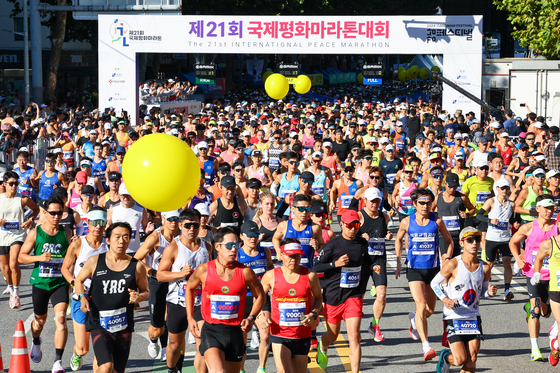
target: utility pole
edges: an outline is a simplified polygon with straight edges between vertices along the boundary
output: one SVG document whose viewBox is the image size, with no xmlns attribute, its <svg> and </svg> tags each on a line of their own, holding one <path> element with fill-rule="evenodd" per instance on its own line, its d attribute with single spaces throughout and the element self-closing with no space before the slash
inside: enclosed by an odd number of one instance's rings
<svg viewBox="0 0 560 373">
<path fill-rule="evenodd" d="M 29 47 L 28 16 L 28 11 L 27 0 L 24 0 L 24 15 L 23 19 L 24 25 L 23 29 L 24 39 L 24 100 L 25 106 L 28 106 L 30 102 L 30 92 L 29 69 Z"/>
<path fill-rule="evenodd" d="M 32 83 L 33 97 L 35 102 L 40 105 L 43 101 L 43 84 L 42 61 L 41 29 L 41 20 L 39 10 L 39 0 L 30 0 L 30 23 L 31 39 L 34 41 L 31 48 L 32 66 Z"/>
</svg>

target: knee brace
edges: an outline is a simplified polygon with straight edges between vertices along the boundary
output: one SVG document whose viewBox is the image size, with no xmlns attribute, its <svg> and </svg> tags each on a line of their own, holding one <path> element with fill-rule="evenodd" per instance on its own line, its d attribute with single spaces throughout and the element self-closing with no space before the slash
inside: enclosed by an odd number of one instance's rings
<svg viewBox="0 0 560 373">
<path fill-rule="evenodd" d="M 62 311 L 58 312 L 57 312 L 55 316 L 55 321 L 56 329 L 59 331 L 63 331 L 67 329 L 67 323 L 66 316 L 66 312 Z"/>
<path fill-rule="evenodd" d="M 531 318 L 534 319 L 540 319 L 541 315 L 540 310 L 540 298 L 536 298 L 535 301 L 535 306 L 530 309 Z M 539 312 L 534 311 L 536 310 L 534 309 L 539 308 Z"/>
</svg>

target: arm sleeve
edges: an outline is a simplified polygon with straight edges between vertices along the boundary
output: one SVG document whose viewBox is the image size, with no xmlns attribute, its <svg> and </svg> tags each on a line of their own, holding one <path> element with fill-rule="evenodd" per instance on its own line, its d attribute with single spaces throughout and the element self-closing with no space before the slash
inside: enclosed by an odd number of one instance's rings
<svg viewBox="0 0 560 373">
<path fill-rule="evenodd" d="M 387 199 L 384 199 L 384 203 L 383 207 L 386 211 L 390 211 L 393 210 L 393 207 L 390 205 L 388 197 Z"/>
<path fill-rule="evenodd" d="M 484 215 L 486 212 L 482 207 L 478 212 L 476 216 L 476 219 L 482 222 L 489 222 L 490 219 L 486 216 Z"/>
<path fill-rule="evenodd" d="M 490 282 L 489 281 L 485 281 L 483 282 L 482 291 L 482 297 L 484 298 L 488 298 L 490 296 L 488 291 Z"/>
<path fill-rule="evenodd" d="M 84 231 L 84 227 L 82 223 L 80 221 L 80 223 L 76 225 L 76 235 L 79 236 L 83 235 Z"/>
<path fill-rule="evenodd" d="M 447 297 L 447 296 L 446 292 L 442 289 L 441 284 L 446 280 L 448 280 L 440 273 L 442 272 L 438 272 L 438 273 L 433 279 L 431 282 L 431 286 L 435 293 L 438 297 L 441 301 L 442 300 Z"/>
<path fill-rule="evenodd" d="M 278 208 L 276 216 L 280 218 L 282 218 L 287 209 L 288 209 L 289 205 L 283 201 L 282 204 Z"/>
<path fill-rule="evenodd" d="M 273 184 L 271 186 L 271 192 L 275 195 L 279 195 L 277 194 L 278 192 L 278 187 L 279 187 L 274 181 Z"/>
<path fill-rule="evenodd" d="M 349 209 L 351 209 L 357 211 L 358 211 L 359 202 L 360 201 L 355 198 L 353 198 L 350 204 Z"/>
<path fill-rule="evenodd" d="M 325 272 L 336 268 L 333 261 L 329 263 L 316 263 L 313 267 L 313 271 L 321 273 L 323 273 Z"/>
</svg>

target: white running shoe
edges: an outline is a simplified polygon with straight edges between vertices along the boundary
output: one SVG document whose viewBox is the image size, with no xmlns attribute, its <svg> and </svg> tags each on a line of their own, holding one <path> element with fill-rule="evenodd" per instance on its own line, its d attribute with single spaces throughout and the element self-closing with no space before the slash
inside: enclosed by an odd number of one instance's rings
<svg viewBox="0 0 560 373">
<path fill-rule="evenodd" d="M 149 341 L 148 350 L 149 355 L 150 357 L 156 359 L 160 351 L 160 347 L 158 343 L 154 343 L 151 341 Z"/>
<path fill-rule="evenodd" d="M 166 361 L 166 347 L 163 347 L 161 351 L 161 361 Z"/>
<path fill-rule="evenodd" d="M 258 331 L 253 329 L 252 331 L 251 338 L 250 348 L 253 349 L 258 349 L 260 344 L 259 335 Z"/>
<path fill-rule="evenodd" d="M 7 288 L 2 292 L 3 295 L 10 294 L 10 290 L 9 287 L 5 287 Z"/>
<path fill-rule="evenodd" d="M 409 315 L 409 317 L 411 325 L 410 331 L 410 335 L 413 340 L 419 340 L 420 338 L 418 332 L 416 328 L 415 321 L 415 313 L 413 312 L 412 311 Z"/>
<path fill-rule="evenodd" d="M 31 360 L 35 363 L 40 363 L 42 359 L 42 354 L 41 347 L 42 343 L 42 339 L 40 336 L 40 341 L 39 345 L 35 345 L 32 341 L 32 347 L 30 352 L 30 356 Z"/>
<path fill-rule="evenodd" d="M 65 371 L 62 365 L 62 364 L 61 360 L 58 360 L 54 362 L 52 370 L 52 373 L 65 373 Z"/>
<path fill-rule="evenodd" d="M 189 333 L 187 343 L 190 344 L 195 344 L 196 342 L 195 338 L 189 330 Z"/>
<path fill-rule="evenodd" d="M 74 352 L 73 355 L 70 361 L 70 366 L 72 370 L 72 371 L 76 371 L 80 370 L 83 364 L 83 357 L 79 356 L 77 356 Z"/>
</svg>

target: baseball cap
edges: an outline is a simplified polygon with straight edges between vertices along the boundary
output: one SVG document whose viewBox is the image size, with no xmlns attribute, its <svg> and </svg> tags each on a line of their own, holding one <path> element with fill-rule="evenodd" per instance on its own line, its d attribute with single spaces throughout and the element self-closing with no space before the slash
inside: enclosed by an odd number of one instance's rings
<svg viewBox="0 0 560 373">
<path fill-rule="evenodd" d="M 221 180 L 221 185 L 227 188 L 236 185 L 234 177 L 230 176 L 224 176 Z"/>
<path fill-rule="evenodd" d="M 209 216 L 210 214 L 208 205 L 204 203 L 198 203 L 194 208 L 199 211 L 201 215 L 204 215 Z"/>
<path fill-rule="evenodd" d="M 244 234 L 259 234 L 259 227 L 257 223 L 253 221 L 250 220 L 243 223 L 241 227 L 241 233 Z"/>
<path fill-rule="evenodd" d="M 494 184 L 495 187 L 500 188 L 507 186 L 507 187 L 511 187 L 511 186 L 510 182 L 506 179 L 502 177 Z"/>
<path fill-rule="evenodd" d="M 323 147 L 328 147 L 332 148 L 333 146 L 332 142 L 326 141 L 327 142 L 323 142 Z"/>
<path fill-rule="evenodd" d="M 521 143 L 519 147 L 520 151 L 522 149 L 529 149 L 529 145 L 526 143 Z"/>
<path fill-rule="evenodd" d="M 555 206 L 554 199 L 552 198 L 546 198 L 536 203 L 536 206 L 540 206 L 545 207 Z"/>
<path fill-rule="evenodd" d="M 249 188 L 253 188 L 256 187 L 260 189 L 262 187 L 262 183 L 259 179 L 253 178 L 252 178 L 248 180 L 246 185 L 248 189 Z"/>
<path fill-rule="evenodd" d="M 540 122 L 536 122 L 534 125 L 535 128 L 539 128 L 539 129 L 543 127 L 543 123 Z"/>
<path fill-rule="evenodd" d="M 95 130 L 90 130 L 89 135 L 95 134 L 93 135 L 98 135 L 98 132 Z"/>
<path fill-rule="evenodd" d="M 369 138 L 367 142 L 368 143 L 378 143 L 378 139 L 374 136 L 373 136 Z"/>
<path fill-rule="evenodd" d="M 389 144 L 389 146 L 388 144 L 385 148 L 386 151 L 394 151 L 394 147 L 393 146 Z"/>
<path fill-rule="evenodd" d="M 382 137 L 379 141 L 381 144 L 386 143 L 390 143 L 390 140 L 386 137 Z"/>
<path fill-rule="evenodd" d="M 299 177 L 300 179 L 305 180 L 312 182 L 314 182 L 315 178 L 313 173 L 309 171 L 304 171 Z"/>
<path fill-rule="evenodd" d="M 108 180 L 111 181 L 120 181 L 122 176 L 121 175 L 120 173 L 115 171 L 110 171 L 108 175 Z"/>
<path fill-rule="evenodd" d="M 104 128 L 105 129 L 112 129 L 112 127 L 111 123 L 105 123 Z"/>
<path fill-rule="evenodd" d="M 261 150 L 257 149 L 254 149 L 251 154 L 253 155 L 251 156 L 260 155 L 262 156 L 262 154 Z"/>
<path fill-rule="evenodd" d="M 207 142 L 203 141 L 199 142 L 199 143 L 197 147 L 199 149 L 208 149 L 208 147 L 209 147 Z"/>
<path fill-rule="evenodd" d="M 124 147 L 120 146 L 119 145 L 116 149 L 116 154 L 126 153 L 126 149 Z"/>
<path fill-rule="evenodd" d="M 555 169 L 552 170 L 550 170 L 546 175 L 547 180 L 548 179 L 555 176 L 560 175 L 560 171 L 559 171 Z"/>
<path fill-rule="evenodd" d="M 130 195 L 130 193 L 124 183 L 124 182 L 120 184 L 119 189 L 119 195 Z"/>
<path fill-rule="evenodd" d="M 484 167 L 484 166 L 489 167 L 489 165 L 487 161 L 485 160 L 477 160 L 479 161 L 475 162 L 474 166 L 475 168 L 479 168 Z"/>
<path fill-rule="evenodd" d="M 454 139 L 462 139 L 462 135 L 459 133 L 458 133 L 454 135 Z"/>
<path fill-rule="evenodd" d="M 408 164 L 404 166 L 404 171 L 413 171 L 413 168 L 411 164 Z"/>
<path fill-rule="evenodd" d="M 68 193 L 66 189 L 62 187 L 58 187 L 53 190 L 52 195 L 54 197 L 67 197 L 68 195 Z"/>
<path fill-rule="evenodd" d="M 86 172 L 84 171 L 80 171 L 76 173 L 76 175 L 75 180 L 80 184 L 84 184 L 87 182 L 88 176 Z"/>
<path fill-rule="evenodd" d="M 533 171 L 533 175 L 541 174 L 545 174 L 545 171 L 541 168 L 539 168 Z"/>
<path fill-rule="evenodd" d="M 90 185 L 87 185 L 87 184 L 82 187 L 81 194 L 93 194 L 95 193 L 95 189 Z"/>
<path fill-rule="evenodd" d="M 321 152 L 317 151 L 315 152 L 313 152 L 312 157 L 313 158 L 318 159 L 322 159 L 323 157 Z"/>
<path fill-rule="evenodd" d="M 519 135 L 520 138 L 525 138 L 526 136 L 526 132 L 521 132 Z"/>
<path fill-rule="evenodd" d="M 442 157 L 440 153 L 438 152 L 434 152 L 430 154 L 429 158 L 430 160 L 435 159 L 441 159 Z"/>
<path fill-rule="evenodd" d="M 459 240 L 461 240 L 466 237 L 473 236 L 482 236 L 482 232 L 473 227 L 469 226 L 470 227 L 466 227 L 462 230 L 461 231 L 459 236 Z"/>
<path fill-rule="evenodd" d="M 506 132 L 502 132 L 500 135 L 500 137 L 509 137 L 509 134 Z"/>
<path fill-rule="evenodd" d="M 322 213 L 327 213 L 327 211 L 324 204 L 322 203 L 318 203 L 320 204 L 313 205 L 311 209 L 311 213 L 313 214 Z"/>
<path fill-rule="evenodd" d="M 163 212 L 161 214 L 163 218 L 167 219 L 173 217 L 179 217 L 179 216 L 181 212 L 180 210 L 173 210 L 169 211 Z"/>
<path fill-rule="evenodd" d="M 289 256 L 298 254 L 300 255 L 304 255 L 304 251 L 302 249 L 301 245 L 298 243 L 289 243 L 281 247 L 281 251 L 285 254 Z"/>
<path fill-rule="evenodd" d="M 383 197 L 379 189 L 375 187 L 371 187 L 367 189 L 364 194 L 364 198 L 370 201 L 373 201 L 374 199 L 378 199 L 382 200 L 384 198 Z"/>
<path fill-rule="evenodd" d="M 358 215 L 357 211 L 353 210 L 348 210 L 344 212 L 341 218 L 341 221 L 344 223 L 350 223 L 356 221 L 360 221 L 359 215 Z M 369 188 L 368 190 L 371 189 L 373 188 Z"/>
<path fill-rule="evenodd" d="M 455 188 L 459 186 L 460 184 L 458 175 L 454 173 L 448 173 L 446 178 L 446 182 L 450 188 Z"/>
</svg>

